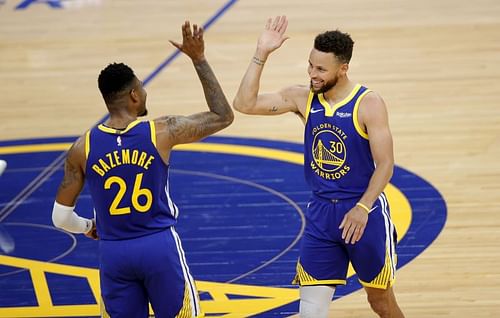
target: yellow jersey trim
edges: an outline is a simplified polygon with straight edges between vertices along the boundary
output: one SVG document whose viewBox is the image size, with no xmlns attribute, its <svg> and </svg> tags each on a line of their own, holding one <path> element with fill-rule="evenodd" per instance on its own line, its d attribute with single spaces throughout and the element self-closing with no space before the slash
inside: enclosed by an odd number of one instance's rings
<svg viewBox="0 0 500 318">
<path fill-rule="evenodd" d="M 90 130 L 86 132 L 85 139 L 85 158 L 88 159 L 88 157 L 90 150 Z"/>
<path fill-rule="evenodd" d="M 357 93 L 360 90 L 361 86 L 360 84 L 356 84 L 355 86 L 348 96 L 341 101 L 337 103 L 332 106 L 328 103 L 324 97 L 323 93 L 317 95 L 322 106 L 324 107 L 325 111 L 325 116 L 330 117 L 332 117 L 335 113 L 337 109 L 345 105 L 351 101 L 352 99 Z"/>
<path fill-rule="evenodd" d="M 365 282 L 359 279 L 358 279 L 363 286 L 375 288 L 382 289 L 386 290 L 387 286 L 392 286 L 395 278 L 394 274 L 393 265 L 395 265 L 395 259 L 393 264 L 393 258 L 392 260 L 388 250 L 386 250 L 385 264 L 377 276 L 373 280 L 369 282 Z"/>
<path fill-rule="evenodd" d="M 312 90 L 310 90 L 309 93 L 307 102 L 306 106 L 305 119 L 307 121 L 310 111 L 312 103 L 313 97 L 314 99 L 314 94 Z"/>
<path fill-rule="evenodd" d="M 136 120 L 132 122 L 123 130 L 118 130 L 113 128 L 107 127 L 102 124 L 98 125 L 98 129 L 104 132 L 114 134 L 123 134 L 127 132 L 137 125 L 141 123 L 141 121 L 140 120 Z"/>
<path fill-rule="evenodd" d="M 299 261 L 296 266 L 296 275 L 292 282 L 292 284 L 298 284 L 301 286 L 327 285 L 344 285 L 346 284 L 346 280 L 339 279 L 329 280 L 320 280 L 316 279 L 309 274 L 305 270 L 302 266 Z"/>
<path fill-rule="evenodd" d="M 360 136 L 368 140 L 369 138 L 368 134 L 362 128 L 359 123 L 358 118 L 358 111 L 360 103 L 362 99 L 367 93 L 371 92 L 372 91 L 367 89 L 367 90 L 360 95 L 357 100 L 354 107 L 353 112 L 353 123 L 354 125 L 356 130 Z"/>
<path fill-rule="evenodd" d="M 185 284 L 185 288 L 183 300 L 183 304 L 180 310 L 176 316 L 174 317 L 177 318 L 191 318 L 193 310 L 191 306 L 191 297 L 189 288 L 186 286 L 190 285 L 186 282 Z"/>
<path fill-rule="evenodd" d="M 358 279 L 359 283 L 365 287 L 368 287 L 373 288 L 386 290 L 387 289 L 387 285 L 388 284 L 384 285 L 369 283 L 365 282 Z M 394 285 L 395 279 L 393 279 L 388 283 L 389 287 L 391 287 Z"/>
<path fill-rule="evenodd" d="M 151 135 L 151 140 L 154 146 L 156 147 L 157 145 L 156 133 L 156 129 L 154 121 L 150 120 L 152 121 L 149 121 L 150 125 Z"/>
</svg>

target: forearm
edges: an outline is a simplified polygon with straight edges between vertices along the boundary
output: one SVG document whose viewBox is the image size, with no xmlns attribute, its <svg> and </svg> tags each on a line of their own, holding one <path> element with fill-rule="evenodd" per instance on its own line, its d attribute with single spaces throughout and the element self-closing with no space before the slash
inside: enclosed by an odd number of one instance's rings
<svg viewBox="0 0 500 318">
<path fill-rule="evenodd" d="M 371 209 L 378 197 L 382 193 L 392 177 L 394 164 L 391 162 L 384 163 L 378 164 L 371 178 L 367 189 L 361 198 L 359 202 Z"/>
<path fill-rule="evenodd" d="M 81 217 L 77 215 L 74 211 L 74 207 L 71 207 L 60 204 L 56 201 L 53 208 L 52 217 L 53 224 L 57 227 L 72 233 L 88 233 L 92 229 L 93 225 L 92 220 Z"/>
<path fill-rule="evenodd" d="M 252 109 L 256 104 L 259 90 L 260 86 L 260 79 L 262 74 L 265 61 L 267 60 L 268 54 L 265 53 L 257 49 L 252 58 L 245 74 L 242 80 L 233 102 L 233 107 L 237 110 L 241 112 L 246 112 Z"/>
<path fill-rule="evenodd" d="M 234 115 L 221 87 L 215 75 L 207 61 L 204 59 L 199 61 L 193 61 L 195 69 L 197 73 L 203 88 L 206 101 L 211 112 L 216 114 L 220 120 L 228 125 L 233 121 Z"/>
</svg>

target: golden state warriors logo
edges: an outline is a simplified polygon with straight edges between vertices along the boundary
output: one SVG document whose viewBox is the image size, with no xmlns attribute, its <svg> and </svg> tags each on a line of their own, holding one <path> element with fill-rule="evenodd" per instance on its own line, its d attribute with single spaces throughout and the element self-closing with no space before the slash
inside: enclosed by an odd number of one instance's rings
<svg viewBox="0 0 500 318">
<path fill-rule="evenodd" d="M 339 128 L 329 123 L 325 123 L 317 126 L 311 131 L 314 136 L 311 152 L 313 160 L 310 163 L 312 170 L 319 176 L 327 180 L 334 180 L 339 179 L 346 175 L 351 168 L 345 164 L 347 156 L 347 153 L 344 141 L 347 139 L 347 135 Z"/>
</svg>

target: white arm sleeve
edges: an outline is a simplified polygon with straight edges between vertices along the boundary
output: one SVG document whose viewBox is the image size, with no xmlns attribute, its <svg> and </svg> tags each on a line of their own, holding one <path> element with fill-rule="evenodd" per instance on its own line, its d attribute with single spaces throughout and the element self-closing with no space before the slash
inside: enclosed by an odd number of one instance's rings
<svg viewBox="0 0 500 318">
<path fill-rule="evenodd" d="M 74 207 L 70 207 L 66 206 L 60 204 L 55 201 L 52 213 L 52 218 L 53 224 L 57 227 L 72 233 L 87 233 L 93 228 L 93 224 L 92 220 L 84 218 L 79 216 L 73 211 Z"/>
</svg>

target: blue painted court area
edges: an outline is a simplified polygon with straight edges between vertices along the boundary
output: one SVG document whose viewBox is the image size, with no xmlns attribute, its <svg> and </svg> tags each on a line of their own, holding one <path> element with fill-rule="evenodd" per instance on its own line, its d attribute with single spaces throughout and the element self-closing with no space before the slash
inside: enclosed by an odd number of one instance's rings
<svg viewBox="0 0 500 318">
<path fill-rule="evenodd" d="M 301 165 L 274 157 L 260 157 L 246 153 L 238 153 L 237 149 L 282 150 L 286 153 L 300 156 L 302 145 L 275 141 L 217 137 L 211 137 L 203 142 L 216 148 L 209 151 L 188 150 L 174 151 L 171 160 L 172 173 L 171 180 L 173 198 L 181 211 L 177 227 L 193 274 L 197 281 L 276 287 L 287 289 L 296 288 L 289 284 L 294 276 L 300 237 L 304 223 L 303 215 L 309 196 Z M 35 270 L 5 265 L 2 255 L 21 260 L 36 260 L 48 263 L 68 265 L 97 270 L 97 243 L 80 235 L 70 235 L 52 227 L 51 214 L 55 191 L 63 175 L 62 165 L 55 166 L 54 174 L 45 172 L 46 180 L 40 178 L 37 187 L 33 182 L 63 151 L 46 151 L 55 145 L 71 142 L 75 138 L 60 138 L 28 141 L 0 142 L 0 158 L 8 161 L 8 168 L 0 178 L 0 265 L 0 317 L 5 317 L 1 311 L 29 306 L 42 306 L 40 285 L 33 277 Z M 391 183 L 404 194 L 411 206 L 411 224 L 398 246 L 399 262 L 398 267 L 404 266 L 429 246 L 443 228 L 446 218 L 446 209 L 443 199 L 431 185 L 407 170 L 397 167 Z M 95 305 L 98 301 L 92 292 L 91 280 L 73 275 L 45 272 L 44 276 L 52 305 Z M 260 317 L 283 317 L 298 311 L 298 302 L 294 300 L 287 304 L 277 302 L 275 307 L 251 316 Z M 92 205 L 89 192 L 85 188 L 75 209 L 82 215 L 92 218 Z M 335 297 L 341 297 L 361 288 L 354 275 L 345 286 L 339 287 Z M 200 296 L 203 301 L 216 300 L 210 292 L 202 291 Z M 259 295 L 233 295 L 228 298 L 249 299 Z M 236 147 L 234 151 L 218 150 L 218 145 Z M 207 316 L 219 316 L 225 312 L 208 312 Z M 30 193 L 25 189 L 32 189 L 32 193 L 19 199 L 19 193 Z M 49 148 L 37 152 L 40 146 Z"/>
</svg>

